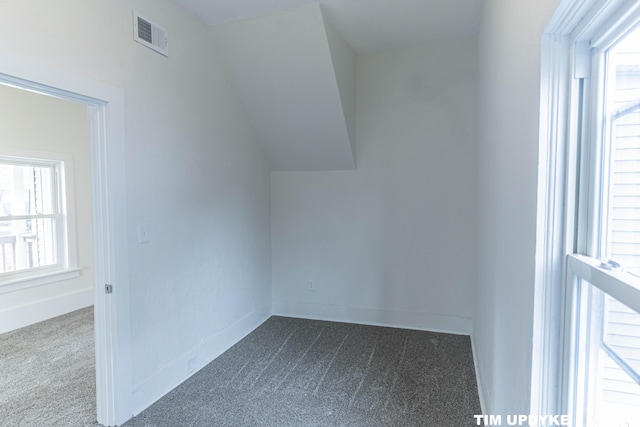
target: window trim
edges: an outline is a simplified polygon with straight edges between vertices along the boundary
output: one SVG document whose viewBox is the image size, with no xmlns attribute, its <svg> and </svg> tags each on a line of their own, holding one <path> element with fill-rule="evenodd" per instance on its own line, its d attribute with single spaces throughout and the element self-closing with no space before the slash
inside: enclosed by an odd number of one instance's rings
<svg viewBox="0 0 640 427">
<path fill-rule="evenodd" d="M 567 273 L 566 254 L 577 252 L 586 253 L 593 239 L 583 240 L 576 227 L 589 204 L 580 199 L 580 210 L 565 204 L 569 194 L 577 195 L 580 187 L 587 184 L 581 174 L 581 181 L 577 180 L 579 168 L 586 167 L 588 160 L 576 142 L 590 133 L 575 106 L 580 104 L 582 96 L 590 96 L 591 85 L 579 82 L 575 77 L 588 77 L 590 61 L 589 48 L 611 45 L 626 25 L 627 32 L 640 15 L 640 0 L 572 0 L 562 2 L 551 18 L 543 33 L 541 51 L 541 84 L 538 177 L 536 259 L 534 298 L 534 318 L 530 408 L 530 413 L 547 414 L 566 413 L 568 403 L 566 399 L 570 373 L 565 364 L 570 355 L 563 343 L 570 339 L 570 318 L 565 315 L 573 302 L 570 287 L 564 286 Z M 595 34 L 598 28 L 610 30 Z"/>
<path fill-rule="evenodd" d="M 33 287 L 46 285 L 64 280 L 68 280 L 80 276 L 82 269 L 77 266 L 77 254 L 74 175 L 73 155 L 66 153 L 6 147 L 0 147 L 0 156 L 3 160 L 14 161 L 18 164 L 34 164 L 55 165 L 57 176 L 56 202 L 58 205 L 55 214 L 60 223 L 60 228 L 56 237 L 57 253 L 57 264 L 15 272 L 0 273 L 0 294 L 16 291 Z"/>
<path fill-rule="evenodd" d="M 0 285 L 0 294 L 8 293 L 33 287 L 45 285 L 65 280 L 70 280 L 81 276 L 82 268 L 77 268 L 53 269 L 33 269 L 35 274 L 24 277 L 11 279 L 4 281 Z"/>
</svg>

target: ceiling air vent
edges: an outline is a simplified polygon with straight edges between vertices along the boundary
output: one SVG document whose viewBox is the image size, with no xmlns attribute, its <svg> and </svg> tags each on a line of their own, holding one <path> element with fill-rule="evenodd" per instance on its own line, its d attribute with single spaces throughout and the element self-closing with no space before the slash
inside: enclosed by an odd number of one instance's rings
<svg viewBox="0 0 640 427">
<path fill-rule="evenodd" d="M 133 11 L 134 27 L 134 40 L 163 55 L 168 57 L 168 37 L 167 32 L 165 29 L 142 16 L 135 11 Z"/>
</svg>

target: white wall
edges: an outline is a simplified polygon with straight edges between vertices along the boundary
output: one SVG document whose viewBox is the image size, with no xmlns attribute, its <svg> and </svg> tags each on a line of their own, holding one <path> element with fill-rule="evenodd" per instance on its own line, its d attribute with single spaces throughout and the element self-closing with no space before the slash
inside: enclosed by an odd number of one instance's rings
<svg viewBox="0 0 640 427">
<path fill-rule="evenodd" d="M 1 85 L 0 86 L 0 147 L 72 154 L 75 198 L 77 265 L 82 269 L 80 277 L 35 287 L 0 294 L 0 334 L 82 308 L 93 304 L 92 255 L 90 189 L 90 174 L 88 166 L 89 152 L 88 138 L 89 134 L 86 106 Z"/>
<path fill-rule="evenodd" d="M 221 67 L 206 27 L 168 1 L 140 0 L 46 2 L 27 0 L 18 2 L 3 2 L 0 7 L 0 50 L 123 88 L 125 97 L 127 194 L 122 194 L 126 199 L 129 230 L 129 257 L 134 409 L 139 411 L 187 377 L 187 360 L 196 356 L 196 367 L 200 367 L 261 323 L 270 313 L 270 189 L 268 168 Z M 132 8 L 168 29 L 170 40 L 170 57 L 166 58 L 132 41 Z M 150 244 L 138 245 L 137 226 L 144 223 L 149 227 Z"/>
<path fill-rule="evenodd" d="M 166 0 L 117 0 L 48 2 L 25 0 L 0 4 L 0 49 L 125 89 L 126 113 L 128 205 L 134 399 L 136 408 L 142 409 L 186 376 L 186 359 L 197 355 L 199 366 L 261 322 L 269 313 L 272 275 L 274 310 L 283 314 L 468 332 L 475 302 L 474 339 L 487 413 L 527 413 L 529 400 L 533 303 L 540 48 L 541 32 L 558 1 L 522 2 L 487 0 L 480 38 L 479 98 L 476 104 L 476 48 L 474 40 L 361 56 L 357 61 L 357 126 L 358 171 L 272 174 L 272 221 L 270 221 L 268 170 L 212 48 L 206 28 Z M 135 9 L 169 29 L 171 57 L 167 59 L 131 41 L 131 8 Z M 151 243 L 139 246 L 136 227 L 142 222 L 149 226 Z M 479 107 L 479 147 L 475 149 L 475 107 Z M 305 290 L 309 280 L 315 281 L 315 293 Z M 274 261 L 271 276 L 270 244 Z"/>
<path fill-rule="evenodd" d="M 541 41 L 542 32 L 560 0 L 520 2 L 500 0 L 486 0 L 479 39 L 479 109 L 477 194 L 478 202 L 477 220 L 478 242 L 476 249 L 478 268 L 473 340 L 486 412 L 490 414 L 529 414 L 532 353 L 534 287 L 536 256 L 536 209 L 538 157 Z"/>
<path fill-rule="evenodd" d="M 474 193 L 476 90 L 476 43 L 475 38 L 405 50 L 395 50 L 361 56 L 356 61 L 357 103 L 356 133 L 358 165 L 357 171 L 319 172 L 272 172 L 272 277 L 274 313 L 296 316 L 466 333 L 470 332 L 474 298 L 475 202 Z M 315 292 L 307 289 L 309 280 L 315 283 Z"/>
</svg>

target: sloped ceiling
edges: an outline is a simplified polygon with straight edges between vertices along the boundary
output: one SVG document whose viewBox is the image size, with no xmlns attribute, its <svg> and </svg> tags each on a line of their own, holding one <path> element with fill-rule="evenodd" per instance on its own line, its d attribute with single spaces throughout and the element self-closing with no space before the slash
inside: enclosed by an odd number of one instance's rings
<svg viewBox="0 0 640 427">
<path fill-rule="evenodd" d="M 354 130 L 355 112 L 355 57 L 348 46 L 325 20 L 318 4 L 311 4 L 296 9 L 258 18 L 220 25 L 213 28 L 215 42 L 225 64 L 233 85 L 273 170 L 342 170 L 355 168 Z"/>
<path fill-rule="evenodd" d="M 482 0 L 173 0 L 211 26 L 215 42 L 236 92 L 250 121 L 257 139 L 274 170 L 331 170 L 352 169 L 356 168 L 355 133 L 355 56 L 385 49 L 413 47 L 432 42 L 476 36 L 479 24 Z"/>
<path fill-rule="evenodd" d="M 482 0 L 173 0 L 192 13 L 207 25 L 215 25 L 263 16 L 300 7 L 312 3 L 319 4 L 328 18 L 335 26 L 337 30 L 357 55 L 385 49 L 413 47 L 436 41 L 476 36 L 478 30 L 482 5 Z"/>
</svg>

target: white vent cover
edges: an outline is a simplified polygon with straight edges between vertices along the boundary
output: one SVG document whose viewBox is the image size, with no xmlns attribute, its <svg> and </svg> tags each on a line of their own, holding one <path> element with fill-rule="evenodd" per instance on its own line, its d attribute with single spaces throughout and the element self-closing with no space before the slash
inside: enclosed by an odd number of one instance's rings
<svg viewBox="0 0 640 427">
<path fill-rule="evenodd" d="M 168 38 L 167 31 L 162 27 L 142 16 L 134 10 L 133 12 L 134 28 L 134 40 L 163 55 L 168 57 Z"/>
</svg>

